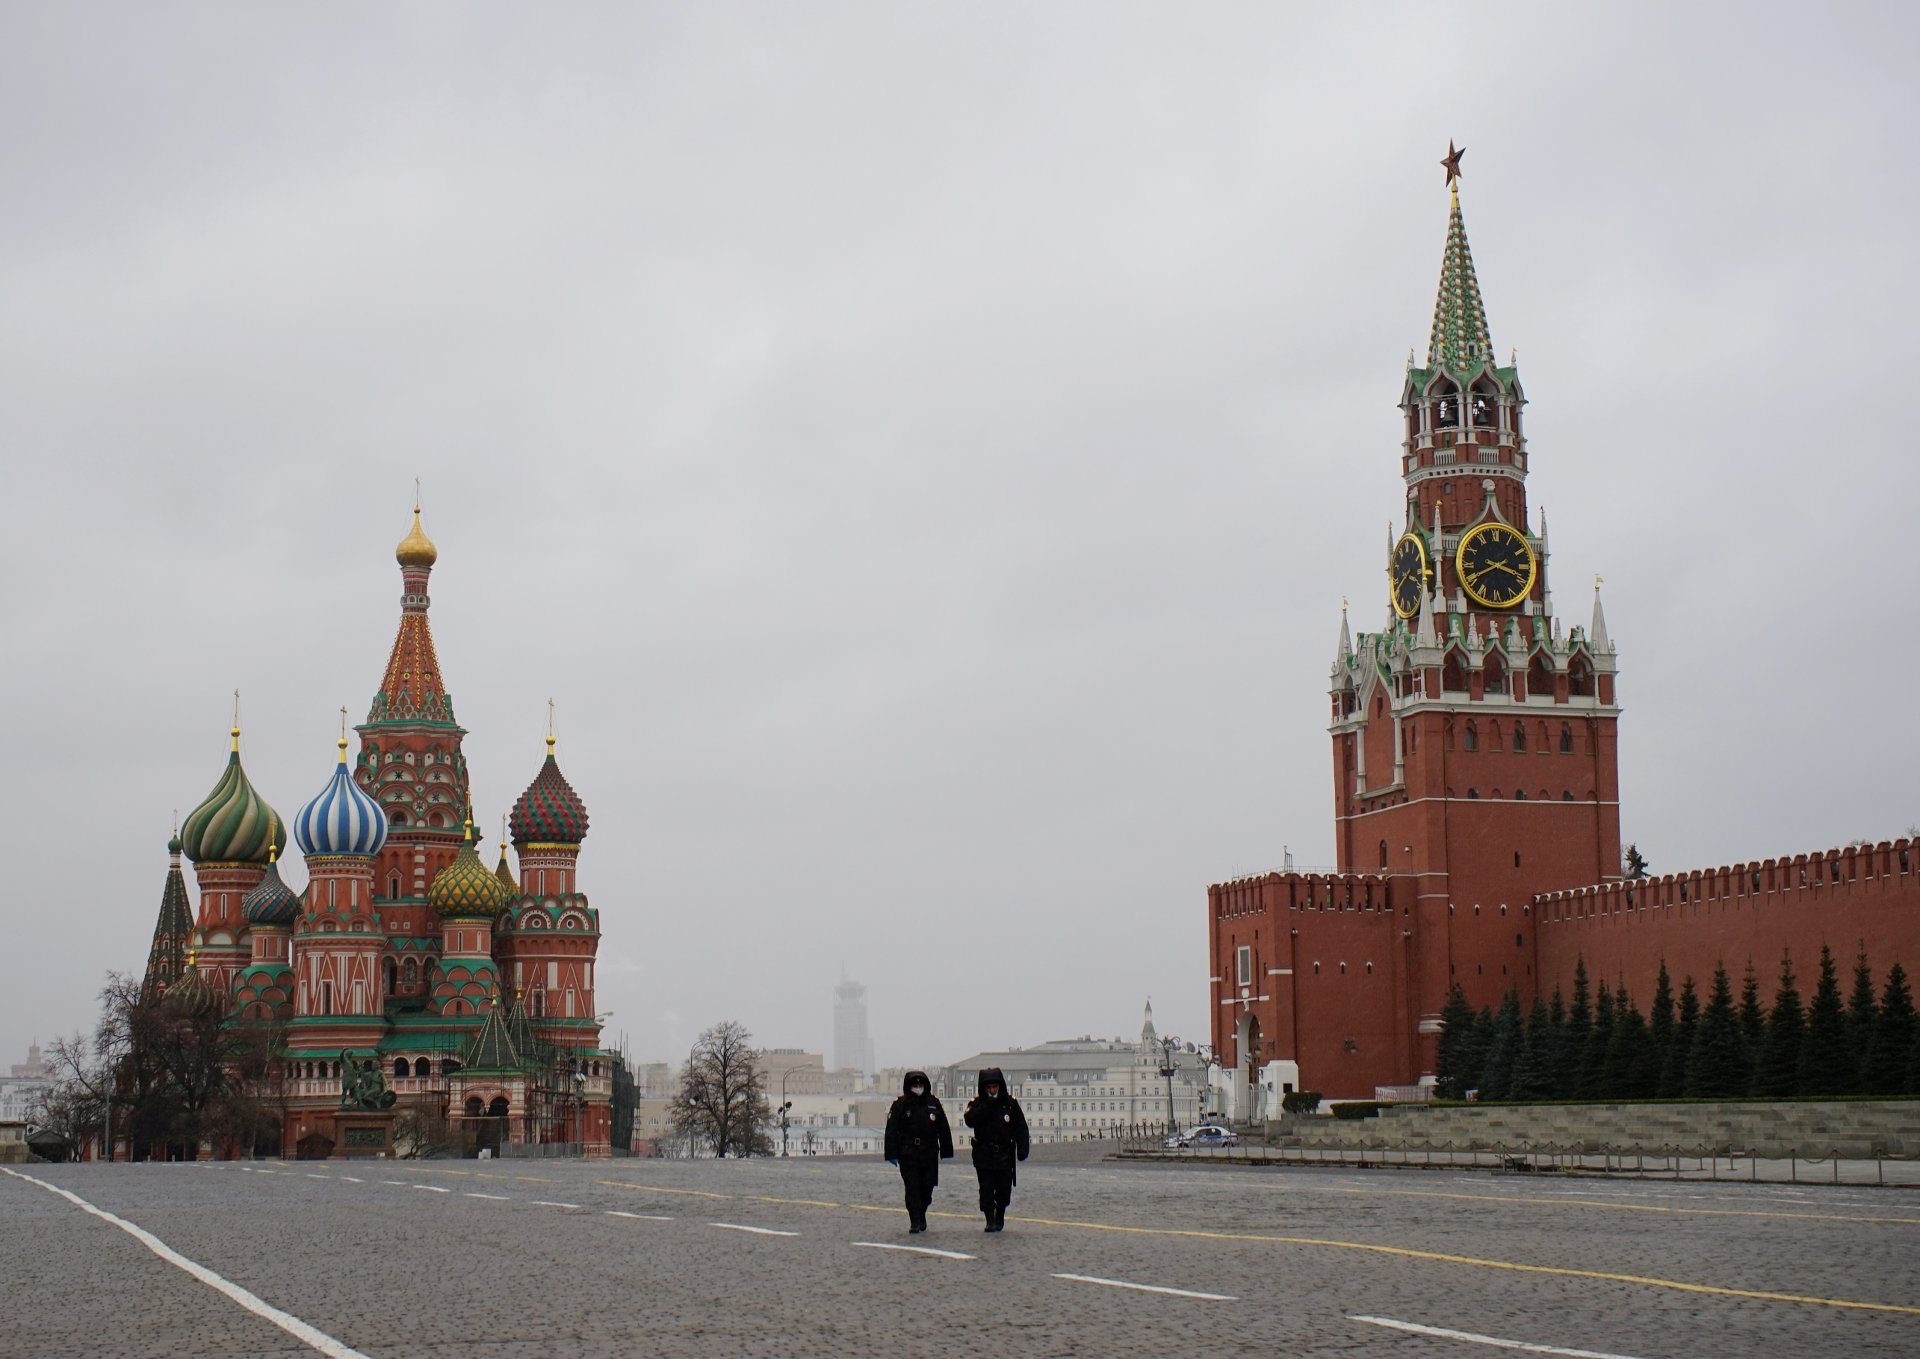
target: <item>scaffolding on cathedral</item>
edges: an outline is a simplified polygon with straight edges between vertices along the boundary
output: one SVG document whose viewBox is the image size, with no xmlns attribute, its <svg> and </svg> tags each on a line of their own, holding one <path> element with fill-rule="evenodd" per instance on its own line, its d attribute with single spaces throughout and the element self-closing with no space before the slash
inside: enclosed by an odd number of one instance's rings
<svg viewBox="0 0 1920 1359">
<path fill-rule="evenodd" d="M 579 1142 L 583 1076 L 578 1059 L 567 1050 L 545 1041 L 535 1032 L 523 1000 L 518 998 L 509 1006 L 494 1006 L 460 1059 L 459 1068 L 449 1078 L 448 1103 L 450 1119 L 494 1155 L 528 1154 L 520 1149 L 556 1145 L 576 1148 Z M 509 1108 L 518 1109 L 517 1129 L 509 1126 Z M 484 1089 L 501 1090 L 489 1100 Z"/>
</svg>

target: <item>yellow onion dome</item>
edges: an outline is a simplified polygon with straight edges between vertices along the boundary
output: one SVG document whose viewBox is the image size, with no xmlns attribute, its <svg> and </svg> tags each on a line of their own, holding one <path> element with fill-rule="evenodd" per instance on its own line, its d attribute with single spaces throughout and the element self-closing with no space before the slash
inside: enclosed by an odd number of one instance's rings
<svg viewBox="0 0 1920 1359">
<path fill-rule="evenodd" d="M 239 727 L 232 729 L 232 748 L 228 765 L 211 793 L 185 818 L 178 835 L 187 857 L 195 863 L 220 862 L 266 863 L 274 846 L 284 841 L 284 833 L 278 815 L 254 788 L 241 765 L 239 751 Z"/>
<path fill-rule="evenodd" d="M 403 566 L 432 567 L 437 559 L 437 549 L 422 530 L 419 510 L 416 505 L 411 530 L 396 547 L 396 560 Z"/>
<path fill-rule="evenodd" d="M 505 885 L 482 862 L 477 855 L 470 821 L 467 826 L 467 838 L 455 860 L 436 875 L 429 892 L 429 904 L 441 918 L 492 919 L 507 905 L 510 894 Z"/>
</svg>

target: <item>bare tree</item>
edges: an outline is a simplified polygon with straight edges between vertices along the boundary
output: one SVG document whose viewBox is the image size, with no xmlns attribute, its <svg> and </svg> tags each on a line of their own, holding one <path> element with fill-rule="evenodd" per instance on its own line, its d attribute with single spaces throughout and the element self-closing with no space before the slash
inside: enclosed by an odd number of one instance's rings
<svg viewBox="0 0 1920 1359">
<path fill-rule="evenodd" d="M 748 1030 L 736 1021 L 728 1021 L 703 1031 L 693 1046 L 683 1072 L 674 1114 L 675 1134 L 704 1142 L 717 1157 L 764 1154 L 772 1148 L 762 1128 L 770 1115 L 761 1072 Z"/>
</svg>

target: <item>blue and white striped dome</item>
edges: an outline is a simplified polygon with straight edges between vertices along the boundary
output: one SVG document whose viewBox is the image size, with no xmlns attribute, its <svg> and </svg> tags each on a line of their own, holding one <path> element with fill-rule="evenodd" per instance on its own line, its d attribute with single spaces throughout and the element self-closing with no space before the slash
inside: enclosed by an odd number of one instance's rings
<svg viewBox="0 0 1920 1359">
<path fill-rule="evenodd" d="M 343 739 L 339 763 L 329 784 L 296 814 L 291 829 L 305 855 L 342 855 L 371 856 L 377 854 L 387 838 L 388 824 L 377 802 L 355 784 L 349 772 Z"/>
</svg>

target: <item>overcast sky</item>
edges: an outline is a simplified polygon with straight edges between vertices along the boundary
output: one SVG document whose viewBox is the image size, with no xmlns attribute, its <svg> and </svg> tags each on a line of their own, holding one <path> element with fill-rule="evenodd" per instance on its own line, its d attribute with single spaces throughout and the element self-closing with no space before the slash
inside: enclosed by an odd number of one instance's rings
<svg viewBox="0 0 1920 1359">
<path fill-rule="evenodd" d="M 142 967 L 163 886 L 170 821 L 205 796 L 225 762 L 231 690 L 243 690 L 246 768 L 284 817 L 325 783 L 341 704 L 363 720 L 398 619 L 397 543 L 419 475 L 435 543 L 432 626 L 489 827 L 538 769 L 548 696 L 557 699 L 562 766 L 591 809 L 580 880 L 602 916 L 600 1003 L 639 1059 L 680 1058 L 701 1026 L 737 1018 L 764 1044 L 830 1050 L 833 981 L 866 981 L 880 1062 L 944 1062 L 985 1047 L 1135 1031 L 1148 993 L 1164 1031 L 1205 1038 L 1208 883 L 1333 853 L 1325 688 L 1344 595 L 1363 629 L 1381 624 L 1389 526 L 1400 512 L 1398 387 L 1409 347 L 1424 355 L 1448 212 L 1439 157 L 1465 145 L 1462 198 L 1496 348 L 1516 347 L 1530 405 L 1530 500 L 1550 515 L 1556 604 L 1582 624 L 1598 572 L 1621 661 L 1623 830 L 1661 872 L 1899 835 L 1917 821 L 1915 675 L 1916 24 L 1911 7 L 1096 5 L 0 5 L 0 416 L 5 747 L 0 816 L 11 842 L 0 1058 L 90 1022 L 104 971 Z"/>
</svg>

